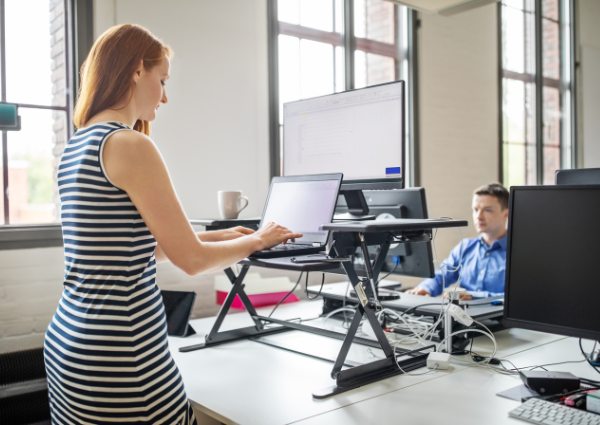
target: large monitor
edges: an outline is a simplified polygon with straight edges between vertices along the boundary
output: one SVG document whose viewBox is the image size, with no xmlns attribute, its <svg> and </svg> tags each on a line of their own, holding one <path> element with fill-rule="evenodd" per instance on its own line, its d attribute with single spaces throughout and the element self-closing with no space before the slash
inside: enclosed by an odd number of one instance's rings
<svg viewBox="0 0 600 425">
<path fill-rule="evenodd" d="M 396 190 L 363 191 L 371 213 L 377 219 L 393 219 L 397 218 L 418 219 L 428 218 L 425 190 L 424 188 L 408 188 Z M 386 261 L 382 269 L 382 275 L 391 273 L 408 276 L 428 278 L 433 277 L 435 272 L 431 242 L 413 242 L 392 245 L 387 256 Z M 336 213 L 346 213 L 348 209 L 345 198 L 340 195 L 336 208 Z M 354 261 L 356 270 L 364 270 L 364 262 L 361 256 L 356 256 Z M 375 253 L 370 253 L 374 260 Z"/>
<path fill-rule="evenodd" d="M 597 240 L 600 233 L 600 185 L 581 186 L 546 186 L 512 187 L 510 193 L 504 319 L 504 325 L 576 337 L 600 340 L 600 283 L 597 262 L 600 257 L 600 245 Z"/>
<path fill-rule="evenodd" d="M 586 169 L 573 169 L 557 170 L 555 175 L 556 185 L 577 185 L 600 184 L 600 168 L 590 168 Z"/>
<path fill-rule="evenodd" d="M 283 107 L 283 161 L 282 168 L 284 176 L 343 172 L 345 183 L 382 182 L 404 182 L 403 175 L 405 168 L 404 139 L 404 104 L 405 88 L 403 80 L 396 82 L 347 91 L 326 96 L 285 103 Z"/>
</svg>

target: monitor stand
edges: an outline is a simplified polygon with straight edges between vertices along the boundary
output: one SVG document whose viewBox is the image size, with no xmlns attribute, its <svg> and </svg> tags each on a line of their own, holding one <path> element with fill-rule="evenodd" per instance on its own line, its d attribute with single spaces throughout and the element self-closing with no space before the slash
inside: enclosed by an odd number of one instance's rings
<svg viewBox="0 0 600 425">
<path fill-rule="evenodd" d="M 364 183 L 341 183 L 340 192 L 345 198 L 348 210 L 348 213 L 338 214 L 334 215 L 334 221 L 356 221 L 371 220 L 375 219 L 375 215 L 370 215 L 368 205 L 363 190 L 386 190 L 403 189 L 402 179 L 385 181 Z"/>
</svg>

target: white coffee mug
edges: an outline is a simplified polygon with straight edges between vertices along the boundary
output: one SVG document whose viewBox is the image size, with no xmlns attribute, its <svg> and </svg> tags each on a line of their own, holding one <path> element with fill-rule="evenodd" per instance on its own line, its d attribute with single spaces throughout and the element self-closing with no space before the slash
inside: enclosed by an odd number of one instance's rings
<svg viewBox="0 0 600 425">
<path fill-rule="evenodd" d="M 237 219 L 240 212 L 248 206 L 249 201 L 247 197 L 243 196 L 241 191 L 218 191 L 218 201 L 219 211 L 222 219 Z M 241 207 L 242 201 L 245 201 L 245 204 Z"/>
</svg>

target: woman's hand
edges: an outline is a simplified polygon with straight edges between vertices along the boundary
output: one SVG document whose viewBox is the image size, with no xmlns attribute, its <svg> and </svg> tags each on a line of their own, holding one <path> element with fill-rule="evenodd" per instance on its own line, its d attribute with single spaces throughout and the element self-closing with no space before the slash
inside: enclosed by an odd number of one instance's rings
<svg viewBox="0 0 600 425">
<path fill-rule="evenodd" d="M 288 229 L 282 226 L 276 224 L 272 222 L 270 222 L 257 231 L 255 234 L 262 242 L 264 246 L 260 249 L 267 249 L 277 245 L 281 243 L 285 243 L 290 240 L 295 243 L 295 239 L 304 236 L 299 233 L 294 233 Z"/>
<path fill-rule="evenodd" d="M 239 238 L 246 235 L 254 234 L 255 231 L 241 226 L 237 226 L 237 227 L 221 230 L 202 232 L 197 233 L 198 238 L 203 242 L 216 242 L 232 240 Z"/>
<path fill-rule="evenodd" d="M 255 231 L 251 229 L 240 226 L 237 227 L 226 229 L 220 232 L 220 241 L 232 240 L 243 236 L 248 235 L 255 233 Z"/>
</svg>

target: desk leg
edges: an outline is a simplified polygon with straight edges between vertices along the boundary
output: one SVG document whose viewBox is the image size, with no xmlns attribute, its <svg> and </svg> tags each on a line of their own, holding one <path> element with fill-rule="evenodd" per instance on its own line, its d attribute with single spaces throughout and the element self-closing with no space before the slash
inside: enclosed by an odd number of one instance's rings
<svg viewBox="0 0 600 425">
<path fill-rule="evenodd" d="M 396 375 L 403 373 L 403 370 L 411 370 L 423 365 L 428 353 L 417 352 L 405 353 L 410 358 L 401 362 L 402 370 L 398 366 L 394 352 L 377 319 L 370 302 L 363 303 L 359 302 L 352 322 L 335 363 L 331 375 L 336 381 L 336 385 L 313 392 L 313 397 L 319 399 L 324 398 L 366 385 Z M 380 347 L 384 352 L 385 358 L 380 360 L 343 370 L 342 369 L 359 325 L 364 314 L 372 327 Z M 355 288 L 359 285 L 365 289 L 354 268 L 351 261 L 341 263 L 350 281 Z M 372 284 L 373 275 L 367 251 L 365 258 L 365 264 Z M 345 249 L 336 246 L 335 249 L 338 256 L 345 256 Z M 424 347 L 423 350 L 429 349 L 432 347 Z M 383 251 L 387 252 L 384 246 Z"/>
<path fill-rule="evenodd" d="M 244 290 L 243 280 L 250 266 L 243 266 L 237 277 L 230 267 L 224 271 L 232 283 L 232 287 L 226 298 L 220 310 L 213 327 L 206 337 L 204 343 L 179 348 L 179 352 L 187 352 L 205 348 L 241 339 L 245 339 L 249 337 L 270 334 L 285 331 L 290 329 L 283 326 L 274 328 L 265 329 L 263 323 L 257 317 L 257 313 Z M 219 332 L 220 328 L 236 296 L 239 296 L 247 311 L 254 322 L 254 326 Z"/>
</svg>

